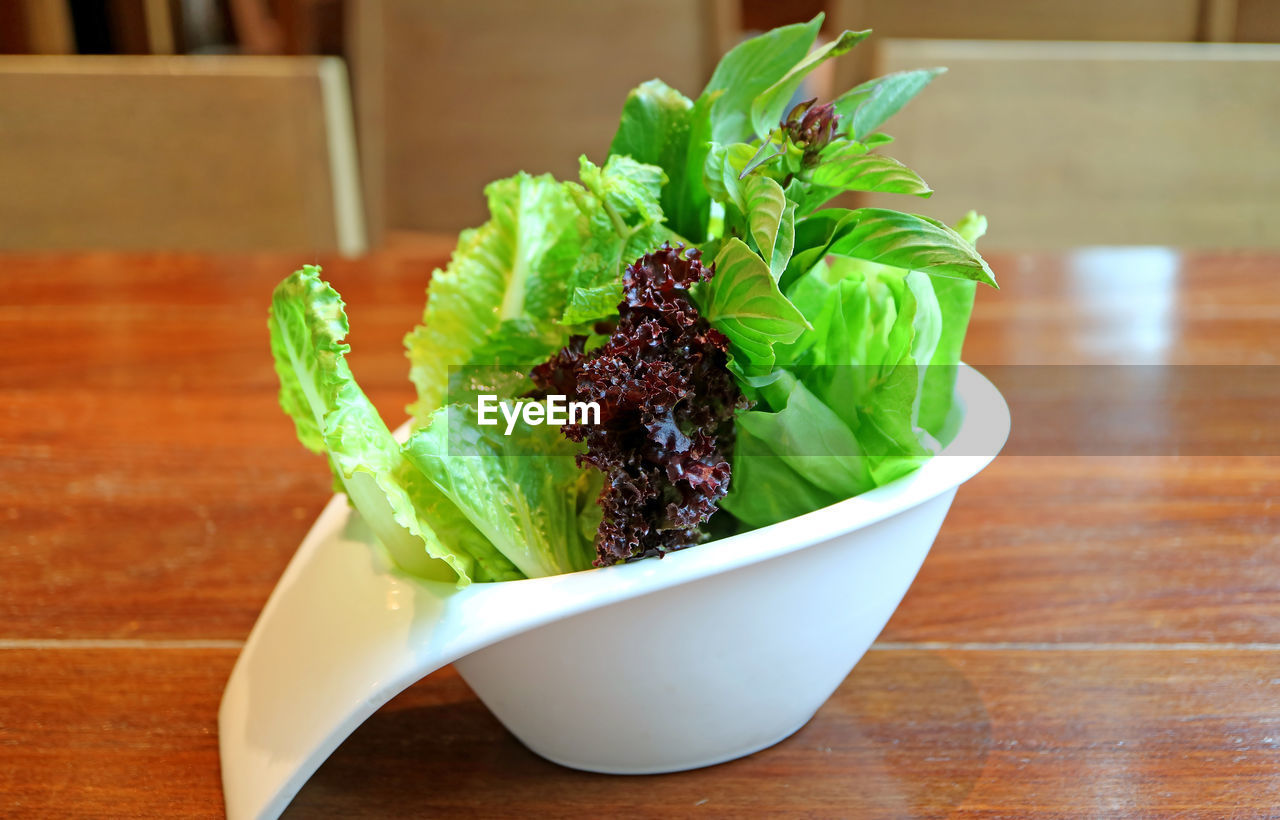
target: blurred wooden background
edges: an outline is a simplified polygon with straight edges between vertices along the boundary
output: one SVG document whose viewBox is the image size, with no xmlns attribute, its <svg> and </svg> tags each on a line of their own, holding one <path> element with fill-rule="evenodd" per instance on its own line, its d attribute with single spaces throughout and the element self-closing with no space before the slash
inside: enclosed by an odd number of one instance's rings
<svg viewBox="0 0 1280 820">
<path fill-rule="evenodd" d="M 1189 248 L 1280 247 L 1280 223 L 1272 217 L 1280 203 L 1280 46 L 1233 44 L 904 40 L 890 39 L 878 44 L 875 74 L 933 65 L 948 66 L 948 72 L 885 126 L 897 139 L 886 151 L 918 172 L 937 191 L 930 199 L 904 205 L 903 197 L 879 194 L 865 198 L 870 204 L 915 211 L 949 221 L 976 207 L 990 219 L 989 245 L 1062 249 L 1082 245 L 1165 245 Z"/>
<path fill-rule="evenodd" d="M 0 4 L 0 53 L 55 55 L 91 54 L 336 56 L 349 62 L 351 83 L 336 99 L 347 120 L 324 119 L 325 139 L 354 130 L 358 139 L 360 186 L 299 186 L 297 197 L 254 215 L 267 228 L 303 222 L 315 196 L 336 198 L 329 211 L 364 213 L 363 231 L 375 245 L 389 231 L 456 231 L 485 219 L 483 185 L 518 169 L 574 177 L 579 153 L 602 159 L 628 89 L 655 75 L 694 96 L 723 52 L 747 33 L 828 13 L 824 33 L 872 27 L 877 36 L 812 80 L 805 92 L 825 96 L 885 70 L 945 64 L 952 69 L 886 127 L 899 140 L 886 150 L 917 168 L 941 193 L 932 201 L 894 199 L 894 206 L 954 220 L 971 206 L 992 216 L 988 247 L 1061 247 L 1073 244 L 1179 244 L 1192 247 L 1280 247 L 1280 230 L 1269 216 L 1277 204 L 1278 46 L 1242 45 L 1280 42 L 1280 2 L 1265 0 L 989 0 L 621 0 L 605 4 L 584 0 L 435 0 L 13 0 Z M 111 187 L 108 173 L 83 191 L 115 194 L 81 200 L 80 223 L 36 230 L 0 225 L 0 243 L 7 247 L 99 247 L 121 233 L 89 223 L 142 191 Z M 0 148 L 16 166 L 43 163 L 46 187 L 66 182 L 67 168 L 84 166 L 83 156 L 57 162 L 54 141 L 31 158 L 15 150 L 35 101 L 9 89 L 0 91 Z M 249 137 L 226 143 L 214 153 L 178 136 L 173 159 L 208 167 L 238 152 L 261 151 Z M 317 251 L 337 247 L 336 235 L 306 235 L 281 227 L 273 243 L 279 248 Z M 299 184 L 266 162 L 241 164 L 266 187 Z M 28 205 L 12 186 L 0 190 L 0 212 L 13 213 Z M 151 225 L 177 247 L 191 244 L 157 216 Z M 287 105 L 305 108 L 307 90 Z M 49 72 L 66 74 L 65 64 L 47 63 Z M 138 177 L 163 187 L 166 176 Z"/>
<path fill-rule="evenodd" d="M 722 53 L 735 44 L 740 30 L 734 5 L 724 0 L 561 0 L 535 4 L 522 0 L 449 1 L 429 4 L 410 0 L 373 0 L 350 5 L 348 47 L 353 69 L 364 177 L 371 224 L 392 229 L 454 230 L 483 222 L 488 215 L 483 185 L 522 170 L 576 180 L 580 153 L 602 162 L 629 90 L 655 76 L 693 96 L 701 90 Z"/>
<path fill-rule="evenodd" d="M 0 56 L 0 249 L 103 247 L 119 249 L 258 250 L 286 248 L 354 255 L 366 249 L 347 77 L 343 62 L 336 57 L 96 56 Z"/>
</svg>

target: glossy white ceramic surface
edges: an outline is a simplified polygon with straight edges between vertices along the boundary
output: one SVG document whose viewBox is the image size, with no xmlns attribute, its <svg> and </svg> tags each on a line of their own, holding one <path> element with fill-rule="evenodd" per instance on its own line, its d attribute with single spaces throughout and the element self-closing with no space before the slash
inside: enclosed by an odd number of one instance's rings
<svg viewBox="0 0 1280 820">
<path fill-rule="evenodd" d="M 996 389 L 970 368 L 961 368 L 956 388 L 966 419 L 948 449 L 902 480 L 805 516 L 662 558 L 569 575 L 466 587 L 417 580 L 392 569 L 341 495 L 330 502 L 290 563 L 250 634 L 225 690 L 219 717 L 222 774 L 228 817 L 276 817 L 325 758 L 378 707 L 417 680 L 451 661 L 498 718 L 531 749 L 564 765 L 613 773 L 665 772 L 712 764 L 756 751 L 783 739 L 805 723 L 851 670 L 885 624 L 918 571 L 960 485 L 988 464 L 1003 444 L 1009 428 L 1008 410 Z"/>
</svg>

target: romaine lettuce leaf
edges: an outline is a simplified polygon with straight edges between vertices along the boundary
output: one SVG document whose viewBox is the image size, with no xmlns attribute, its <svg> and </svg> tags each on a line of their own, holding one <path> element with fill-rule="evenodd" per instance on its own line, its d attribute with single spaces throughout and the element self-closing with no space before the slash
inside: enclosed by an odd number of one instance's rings
<svg viewBox="0 0 1280 820">
<path fill-rule="evenodd" d="M 596 555 L 592 540 L 602 514 L 594 502 L 601 488 L 601 473 L 578 468 L 574 460 L 581 447 L 564 438 L 557 427 L 548 425 L 530 426 L 520 421 L 508 436 L 500 427 L 478 425 L 475 406 L 454 404 L 438 410 L 432 424 L 415 432 L 404 446 L 407 457 L 505 557 L 530 578 L 589 569 Z"/>
<path fill-rule="evenodd" d="M 455 507 L 408 462 L 380 416 L 354 380 L 344 357 L 350 348 L 344 341 L 349 327 L 340 295 L 320 278 L 320 268 L 307 265 L 283 281 L 274 292 L 268 322 L 273 356 L 281 385 L 280 403 L 295 423 L 300 440 L 313 451 L 327 454 L 335 477 L 393 559 L 404 570 L 421 576 L 467 583 L 471 580 L 503 580 L 522 577 L 514 565 L 502 558 L 484 536 L 463 518 Z"/>
<path fill-rule="evenodd" d="M 538 363 L 564 344 L 569 334 L 554 327 L 565 307 L 567 278 L 581 252 L 582 239 L 578 210 L 568 188 L 548 175 L 535 177 L 522 173 L 486 187 L 491 219 L 481 227 L 463 232 L 448 267 L 433 273 L 423 323 L 407 335 L 405 342 L 419 399 L 410 409 L 419 425 L 427 423 L 433 412 L 448 401 L 450 367 L 467 365 L 518 365 Z M 521 321 L 530 323 L 542 332 L 527 335 Z"/>
<path fill-rule="evenodd" d="M 587 328 L 594 322 L 615 316 L 622 296 L 622 276 L 627 265 L 672 237 L 670 230 L 664 226 L 660 195 L 667 178 L 661 168 L 639 162 L 624 154 L 610 157 L 602 169 L 583 156 L 580 160 L 581 185 L 568 185 L 582 216 L 584 233 L 580 253 L 568 278 L 568 300 L 559 321 L 566 328 Z"/>
<path fill-rule="evenodd" d="M 961 360 L 962 347 L 975 299 L 976 282 L 950 278 L 935 278 L 932 283 L 939 306 L 942 325 L 939 341 L 925 379 L 920 411 L 920 424 L 940 441 L 948 441 L 960 421 L 952 413 L 957 367 Z M 955 227 L 955 232 L 973 245 L 986 232 L 987 220 L 971 210 Z"/>
<path fill-rule="evenodd" d="M 709 101 L 697 106 L 680 92 L 655 79 L 642 84 L 631 92 L 624 106 L 620 122 L 609 150 L 610 157 L 617 155 L 628 156 L 638 162 L 658 167 L 665 172 L 669 183 L 662 189 L 660 204 L 670 227 L 674 232 L 695 242 L 702 241 L 706 235 L 710 201 L 701 179 L 703 159 L 709 137 Z"/>
<path fill-rule="evenodd" d="M 448 267 L 432 275 L 423 322 L 405 338 L 419 400 L 410 408 L 418 427 L 429 423 L 435 410 L 449 402 L 470 400 L 479 389 L 509 397 L 527 391 L 529 369 L 563 347 L 572 333 L 615 314 L 621 294 L 621 274 L 627 263 L 670 238 L 659 200 L 666 177 L 660 168 L 615 155 L 601 168 L 581 158 L 581 185 L 522 173 L 486 187 L 492 218 L 481 227 L 463 232 Z M 482 373 L 482 387 L 473 381 Z"/>
</svg>

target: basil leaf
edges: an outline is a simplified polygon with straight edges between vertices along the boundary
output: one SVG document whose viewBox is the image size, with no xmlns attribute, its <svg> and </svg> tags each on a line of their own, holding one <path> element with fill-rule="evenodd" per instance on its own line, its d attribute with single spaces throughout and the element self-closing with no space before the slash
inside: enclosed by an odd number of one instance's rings
<svg viewBox="0 0 1280 820">
<path fill-rule="evenodd" d="M 878 154 L 863 154 L 859 156 L 838 156 L 832 160 L 818 165 L 811 174 L 814 185 L 836 188 L 847 191 L 862 191 L 911 194 L 927 198 L 934 192 L 915 172 L 893 158 Z"/>
<path fill-rule="evenodd" d="M 725 55 L 717 66 L 703 93 L 704 97 L 716 91 L 724 92 L 711 107 L 711 139 L 722 144 L 746 141 L 755 137 L 750 116 L 752 102 L 805 57 L 817 36 L 824 16 L 819 14 L 809 22 L 784 26 L 741 43 Z"/>
<path fill-rule="evenodd" d="M 744 215 L 748 209 L 742 181 L 738 178 L 755 153 L 754 149 L 746 143 L 737 143 L 727 146 L 711 143 L 704 166 L 703 177 L 704 185 L 714 199 L 725 204 L 734 204 Z"/>
<path fill-rule="evenodd" d="M 770 260 L 769 265 L 772 272 L 775 248 L 785 212 L 789 204 L 794 210 L 794 204 L 788 203 L 781 187 L 776 181 L 768 177 L 752 175 L 748 177 L 745 183 L 745 197 L 747 212 L 747 219 L 752 238 L 760 252 L 762 259 Z"/>
<path fill-rule="evenodd" d="M 774 357 L 772 346 L 776 342 L 792 342 L 810 326 L 803 315 L 782 293 L 764 261 L 736 236 L 724 244 L 715 260 L 716 274 L 709 280 L 699 284 L 693 292 L 700 314 L 714 327 L 729 338 L 735 359 L 742 368 L 771 367 Z"/>
<path fill-rule="evenodd" d="M 780 287 L 785 293 L 797 279 L 805 274 L 825 257 L 831 244 L 849 224 L 856 220 L 856 212 L 846 209 L 823 209 L 797 222 L 793 253 L 779 280 Z M 792 197 L 792 191 L 798 184 L 794 182 L 788 188 L 788 196 Z"/>
<path fill-rule="evenodd" d="M 833 102 L 835 112 L 849 125 L 847 131 L 856 139 L 862 139 L 875 130 L 922 90 L 939 74 L 947 70 L 940 67 L 896 72 L 870 80 L 846 92 Z"/>
<path fill-rule="evenodd" d="M 849 212 L 848 220 L 841 223 L 838 234 L 828 246 L 828 252 L 909 270 L 917 270 L 933 275 L 978 281 L 997 288 L 992 270 L 972 246 L 953 230 L 939 222 L 925 217 L 877 208 L 864 208 Z"/>
<path fill-rule="evenodd" d="M 794 247 L 794 239 L 796 215 L 796 203 L 788 202 L 784 210 L 777 237 L 769 264 L 771 274 L 775 281 L 779 280 L 789 261 Z"/>
<path fill-rule="evenodd" d="M 755 98 L 751 104 L 751 119 L 756 136 L 764 137 L 780 123 L 787 105 L 806 76 L 825 61 L 848 52 L 871 34 L 870 30 L 858 31 L 845 31 L 835 40 L 815 50 L 791 67 L 784 75 Z"/>
</svg>

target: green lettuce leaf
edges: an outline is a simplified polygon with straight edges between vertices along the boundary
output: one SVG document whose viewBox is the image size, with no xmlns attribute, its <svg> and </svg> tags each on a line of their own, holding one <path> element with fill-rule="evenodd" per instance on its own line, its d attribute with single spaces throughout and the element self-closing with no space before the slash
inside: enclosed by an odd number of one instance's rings
<svg viewBox="0 0 1280 820">
<path fill-rule="evenodd" d="M 423 323 L 408 334 L 405 341 L 419 400 L 409 409 L 419 425 L 427 423 L 433 412 L 448 401 L 449 368 L 467 365 L 515 365 L 541 362 L 567 341 L 568 332 L 533 334 L 522 339 L 509 334 L 502 348 L 504 356 L 518 354 L 518 360 L 501 361 L 483 354 L 493 335 L 508 322 L 524 320 L 542 328 L 550 328 L 565 310 L 567 280 L 581 249 L 579 213 L 567 187 L 547 175 L 535 177 L 522 173 L 486 187 L 491 219 L 481 227 L 463 232 L 448 267 L 432 276 Z"/>
<path fill-rule="evenodd" d="M 487 186 L 491 219 L 479 228 L 463 232 L 448 268 L 433 275 L 423 322 L 405 338 L 419 400 L 410 408 L 418 427 L 428 423 L 436 409 L 451 401 L 468 401 L 479 391 L 518 396 L 529 386 L 524 374 L 565 345 L 574 330 L 616 313 L 624 266 L 670 237 L 659 200 L 666 177 L 661 169 L 620 155 L 611 157 L 603 169 L 581 158 L 581 184 L 556 182 L 551 176 L 533 177 L 523 173 Z"/>
<path fill-rule="evenodd" d="M 335 290 L 320 279 L 320 268 L 308 265 L 282 282 L 274 292 L 268 321 L 273 357 L 281 385 L 281 406 L 294 420 L 300 440 L 314 452 L 327 453 L 335 477 L 395 562 L 406 571 L 428 578 L 456 580 L 462 585 L 472 580 L 502 580 L 522 577 L 516 567 L 497 553 L 487 539 L 461 517 L 456 508 L 404 459 L 400 447 L 354 379 L 344 358 L 350 347 L 344 341 L 349 328 L 342 300 Z"/>
<path fill-rule="evenodd" d="M 609 150 L 609 156 L 620 155 L 662 169 L 669 181 L 661 193 L 660 203 L 669 225 L 675 232 L 696 242 L 705 238 L 709 213 L 709 197 L 702 183 L 702 160 L 709 137 L 709 101 L 697 107 L 687 97 L 659 80 L 650 80 L 633 90 L 626 101 L 618 128 Z"/>
<path fill-rule="evenodd" d="M 926 376 L 920 411 L 920 424 L 940 441 L 949 441 L 961 420 L 953 413 L 953 397 L 958 365 L 961 360 L 962 348 L 975 298 L 976 282 L 949 278 L 937 278 L 932 283 L 939 306 L 942 327 L 937 347 Z M 971 210 L 955 227 L 955 232 L 972 245 L 986 232 L 987 220 Z"/>
<path fill-rule="evenodd" d="M 625 154 L 610 157 L 603 168 L 592 164 L 585 156 L 580 159 L 581 186 L 569 186 L 583 218 L 584 236 L 580 254 L 569 275 L 568 300 L 559 321 L 565 328 L 583 327 L 615 315 L 622 295 L 622 277 L 627 265 L 672 238 L 670 230 L 664 226 L 660 197 L 666 177 L 661 168 L 638 162 Z"/>
<path fill-rule="evenodd" d="M 583 155 L 580 159 L 580 179 L 583 187 L 595 197 L 616 234 L 624 238 L 642 227 L 661 222 L 664 217 L 660 201 L 662 188 L 667 181 L 666 175 L 660 167 L 640 162 L 626 156 L 611 156 L 604 167 L 596 166 Z"/>
<path fill-rule="evenodd" d="M 736 422 L 737 440 L 732 464 L 733 476 L 730 491 L 720 505 L 745 524 L 755 528 L 800 515 L 871 489 L 875 485 L 858 441 L 844 421 L 790 373 L 784 370 L 774 392 L 782 403 L 775 412 L 752 410 L 739 415 Z"/>
<path fill-rule="evenodd" d="M 738 417 L 739 442 L 748 448 L 734 456 L 734 484 L 723 505 L 748 526 L 760 526 L 846 498 L 909 473 L 937 450 L 937 443 L 919 423 L 925 379 L 939 342 L 942 319 L 930 276 L 835 256 L 829 264 L 821 260 L 787 291 L 787 297 L 811 325 L 791 342 L 776 344 L 777 368 L 772 382 L 757 387 L 758 407 Z M 779 483 L 801 477 L 798 498 L 782 503 L 771 497 L 781 491 Z"/>
<path fill-rule="evenodd" d="M 736 424 L 730 490 L 719 506 L 748 528 L 760 527 L 789 519 L 831 505 L 843 499 L 840 495 L 812 484 L 803 472 L 808 467 L 802 462 L 799 471 L 787 461 L 777 456 L 766 440 L 755 435 L 749 429 Z M 791 417 L 792 422 L 801 421 Z"/>
<path fill-rule="evenodd" d="M 437 411 L 434 423 L 414 433 L 404 447 L 408 460 L 424 474 L 501 553 L 529 578 L 589 569 L 596 555 L 592 539 L 600 521 L 600 510 L 594 501 L 601 488 L 600 473 L 579 468 L 574 461 L 580 447 L 564 438 L 556 426 L 517 423 L 510 436 L 504 434 L 505 421 L 500 413 L 498 426 L 479 425 L 475 406 L 451 405 Z"/>
</svg>

